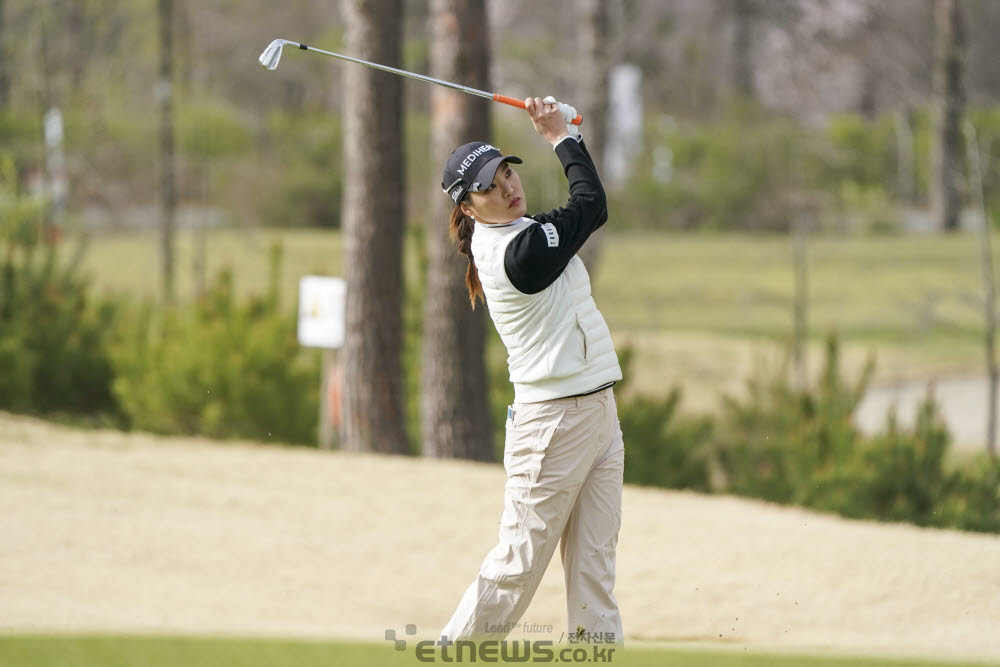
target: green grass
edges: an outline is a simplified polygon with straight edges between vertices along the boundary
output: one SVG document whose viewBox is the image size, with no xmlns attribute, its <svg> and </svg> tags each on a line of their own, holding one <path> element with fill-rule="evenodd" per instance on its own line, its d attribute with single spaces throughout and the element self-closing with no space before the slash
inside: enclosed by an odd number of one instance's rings
<svg viewBox="0 0 1000 667">
<path fill-rule="evenodd" d="M 342 273 L 343 252 L 339 233 L 317 230 L 248 229 L 210 229 L 205 235 L 206 275 L 210 281 L 222 268 L 233 271 L 237 290 L 244 294 L 263 294 L 268 289 L 270 249 L 273 243 L 280 242 L 283 248 L 281 291 L 284 303 L 294 305 L 300 276 L 309 274 L 338 275 Z M 160 261 L 157 235 L 150 233 L 129 233 L 110 236 L 98 236 L 92 240 L 82 266 L 84 271 L 91 276 L 99 293 L 125 294 L 139 298 L 157 299 L 160 291 Z M 177 235 L 175 264 L 177 296 L 182 300 L 190 300 L 194 294 L 193 265 L 197 236 L 186 231 Z"/>
<path fill-rule="evenodd" d="M 779 337 L 787 335 L 791 324 L 792 273 L 790 240 L 778 236 L 694 235 L 635 232 L 607 235 L 594 281 L 596 298 L 613 329 L 636 330 L 699 331 L 744 337 Z M 834 328 L 846 336 L 892 343 L 933 339 L 948 343 L 975 340 L 981 329 L 981 314 L 975 303 L 981 293 L 977 244 L 972 234 L 901 237 L 819 237 L 810 242 L 810 326 L 816 333 Z M 261 293 L 267 286 L 270 243 L 280 240 L 285 250 L 282 287 L 284 299 L 294 299 L 299 276 L 309 273 L 342 274 L 342 245 L 338 231 L 222 229 L 205 234 L 209 276 L 225 266 L 232 269 L 241 292 Z M 149 233 L 95 238 L 83 266 L 95 279 L 97 288 L 155 298 L 159 285 L 157 238 Z M 177 259 L 178 290 L 181 298 L 189 298 L 193 290 L 192 273 L 193 235 L 184 232 L 178 236 Z M 406 258 L 412 277 L 415 253 L 411 247 Z"/>
<path fill-rule="evenodd" d="M 271 639 L 110 636 L 39 636 L 0 636 L 0 663 L 6 667 L 307 667 L 390 667 L 425 664 L 417 660 L 412 647 L 398 653 L 390 645 L 348 642 L 277 640 Z M 675 648 L 631 648 L 611 654 L 609 664 L 626 667 L 915 667 L 926 665 L 981 665 L 987 663 L 892 659 L 812 654 L 772 653 L 736 648 L 727 649 Z M 555 645 L 556 650 L 570 646 Z M 444 664 L 441 659 L 430 664 Z"/>
<path fill-rule="evenodd" d="M 785 336 L 790 329 L 793 287 L 791 240 L 781 237 L 721 236 L 635 233 L 607 238 L 597 278 L 596 297 L 610 322 L 627 328 L 709 332 L 747 336 Z M 973 339 L 981 329 L 981 313 L 974 303 L 981 291 L 977 244 L 972 235 L 915 237 L 821 237 L 812 240 L 809 251 L 809 322 L 814 332 L 834 328 L 844 335 L 894 343 L 931 337 L 943 340 Z"/>
<path fill-rule="evenodd" d="M 751 372 L 747 344 L 771 349 L 788 341 L 792 325 L 792 245 L 786 237 L 639 232 L 617 233 L 605 230 L 603 250 L 593 279 L 595 297 L 618 342 L 635 347 L 633 391 L 660 395 L 676 383 L 686 387 L 685 408 L 711 409 L 723 378 L 730 386 Z M 942 373 L 966 372 L 981 368 L 982 316 L 977 304 L 981 291 L 977 241 L 973 234 L 926 236 L 816 237 L 809 242 L 809 329 L 815 344 L 828 332 L 836 330 L 855 368 L 870 350 L 879 356 L 878 380 L 924 379 Z M 232 269 L 238 292 L 261 294 L 268 286 L 270 244 L 280 240 L 285 252 L 280 283 L 283 302 L 289 310 L 295 307 L 299 277 L 308 273 L 342 275 L 343 251 L 339 232 L 303 229 L 215 229 L 205 235 L 208 276 L 223 268 Z M 128 234 L 95 238 L 83 264 L 100 292 L 115 292 L 155 299 L 159 289 L 157 238 L 154 234 Z M 192 276 L 193 234 L 179 233 L 177 248 L 178 297 L 189 300 L 194 293 Z M 406 255 L 407 280 L 416 282 L 419 250 L 410 235 Z"/>
</svg>

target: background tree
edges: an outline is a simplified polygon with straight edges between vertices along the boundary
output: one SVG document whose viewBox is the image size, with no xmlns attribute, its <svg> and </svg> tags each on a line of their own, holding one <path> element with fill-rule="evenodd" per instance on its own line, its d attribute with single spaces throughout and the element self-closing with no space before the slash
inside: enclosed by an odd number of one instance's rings
<svg viewBox="0 0 1000 667">
<path fill-rule="evenodd" d="M 4 8 L 5 4 L 4 0 L 0 0 L 0 110 L 6 109 L 9 103 L 10 95 L 10 79 L 8 71 L 9 63 L 6 52 L 7 38 L 7 28 L 4 13 Z"/>
<path fill-rule="evenodd" d="M 486 461 L 494 460 L 485 363 L 486 309 L 481 305 L 471 311 L 464 278 L 468 261 L 457 252 L 449 237 L 448 220 L 454 205 L 440 192 L 440 166 L 455 147 L 474 140 L 490 141 L 488 101 L 436 86 L 432 93 L 431 161 L 427 166 L 431 176 L 430 188 L 436 195 L 431 200 L 426 228 L 428 267 L 424 316 L 421 408 L 423 452 L 425 456 L 463 458 Z M 489 29 L 484 0 L 433 0 L 431 22 L 431 75 L 445 80 L 464 82 L 475 88 L 489 90 Z"/>
<path fill-rule="evenodd" d="M 731 29 L 729 61 L 729 82 L 730 90 L 736 95 L 743 98 L 750 99 L 754 97 L 753 29 L 755 6 L 754 0 L 733 0 L 729 5 L 730 19 L 732 25 Z"/>
<path fill-rule="evenodd" d="M 960 222 L 961 204 L 960 183 L 962 170 L 961 163 L 961 121 L 965 104 L 964 74 L 965 70 L 965 34 L 960 0 L 936 0 L 935 11 L 935 60 L 933 74 L 934 142 L 931 196 L 933 214 L 941 229 L 948 231 L 956 230 Z"/>
<path fill-rule="evenodd" d="M 347 289 L 345 345 L 343 349 L 344 381 L 342 446 L 345 450 L 408 453 L 402 394 L 402 373 L 401 364 L 403 283 L 402 266 L 405 196 L 402 108 L 402 78 L 366 67 L 347 67 L 344 73 L 344 163 L 350 166 L 344 173 L 343 225 Z M 396 67 L 401 66 L 403 4 L 400 0 L 343 0 L 347 52 L 359 58 Z"/>
<path fill-rule="evenodd" d="M 996 350 L 997 311 L 996 298 L 996 285 L 991 237 L 991 219 L 985 199 L 981 155 L 977 134 L 971 121 L 966 120 L 963 125 L 965 137 L 970 185 L 981 219 L 977 227 L 980 249 L 980 261 L 983 289 L 984 347 L 988 382 L 987 401 L 986 442 L 987 452 L 992 459 L 997 459 L 996 430 L 998 409 L 997 400 L 1000 387 L 1000 371 Z"/>
<path fill-rule="evenodd" d="M 604 152 L 608 134 L 609 80 L 611 70 L 620 58 L 616 41 L 617 25 L 621 8 L 619 0 L 584 0 L 580 5 L 579 66 L 578 90 L 566 101 L 575 106 L 585 119 L 583 128 L 588 149 L 599 170 L 603 165 Z"/>
<path fill-rule="evenodd" d="M 575 106 L 585 119 L 583 130 L 587 147 L 599 171 L 603 176 L 605 151 L 608 135 L 610 72 L 620 59 L 618 36 L 620 29 L 620 14 L 622 9 L 620 0 L 585 0 L 581 5 L 581 26 L 578 61 L 581 65 L 580 69 L 579 88 L 567 101 Z M 591 272 L 595 271 L 600 252 L 602 235 L 600 229 L 580 251 L 580 257 Z"/>
<path fill-rule="evenodd" d="M 160 114 L 160 246 L 162 277 L 162 292 L 165 302 L 172 303 L 175 294 L 174 277 L 174 244 L 176 209 L 173 105 L 173 0 L 158 0 L 159 38 L 159 75 L 156 88 Z"/>
<path fill-rule="evenodd" d="M 66 31 L 76 57 L 70 58 L 68 64 L 70 75 L 70 84 L 74 94 L 81 90 L 89 58 L 81 56 L 94 50 L 88 38 L 87 5 L 87 0 L 76 0 L 67 6 Z"/>
</svg>

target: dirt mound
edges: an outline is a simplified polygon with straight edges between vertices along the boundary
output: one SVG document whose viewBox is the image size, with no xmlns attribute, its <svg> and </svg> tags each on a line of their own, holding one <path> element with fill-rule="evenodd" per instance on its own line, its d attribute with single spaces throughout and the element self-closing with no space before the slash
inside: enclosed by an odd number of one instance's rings
<svg viewBox="0 0 1000 667">
<path fill-rule="evenodd" d="M 250 634 L 381 639 L 385 629 L 415 624 L 420 635 L 432 636 L 443 626 L 494 539 L 502 507 L 503 470 L 500 466 L 365 455 L 99 431 L 81 431 L 0 413 L 0 629 Z M 906 654 L 1000 657 L 1000 537 L 854 521 L 734 498 L 626 487 L 619 549 L 617 592 L 628 638 Z M 523 621 L 562 633 L 565 616 L 561 565 L 556 557 Z"/>
</svg>

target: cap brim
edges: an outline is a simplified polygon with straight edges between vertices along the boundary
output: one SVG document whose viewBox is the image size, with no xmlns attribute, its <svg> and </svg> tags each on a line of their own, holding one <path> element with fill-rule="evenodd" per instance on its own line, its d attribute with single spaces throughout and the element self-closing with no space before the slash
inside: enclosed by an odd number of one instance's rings
<svg viewBox="0 0 1000 667">
<path fill-rule="evenodd" d="M 503 162 L 509 162 L 517 164 L 522 164 L 523 160 L 517 156 L 509 155 L 495 158 L 484 164 L 474 179 L 472 184 L 468 189 L 469 192 L 476 192 L 484 190 L 492 184 L 498 169 Z"/>
</svg>

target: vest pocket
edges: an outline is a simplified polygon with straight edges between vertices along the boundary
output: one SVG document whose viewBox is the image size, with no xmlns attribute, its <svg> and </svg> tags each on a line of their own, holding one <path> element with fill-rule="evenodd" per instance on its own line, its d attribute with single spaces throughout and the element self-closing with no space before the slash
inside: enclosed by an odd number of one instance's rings
<svg viewBox="0 0 1000 667">
<path fill-rule="evenodd" d="M 563 323 L 561 327 L 539 343 L 541 348 L 545 350 L 545 379 L 555 379 L 571 377 L 583 371 L 587 362 L 587 339 L 579 319 L 576 314 L 571 314 Z"/>
</svg>

